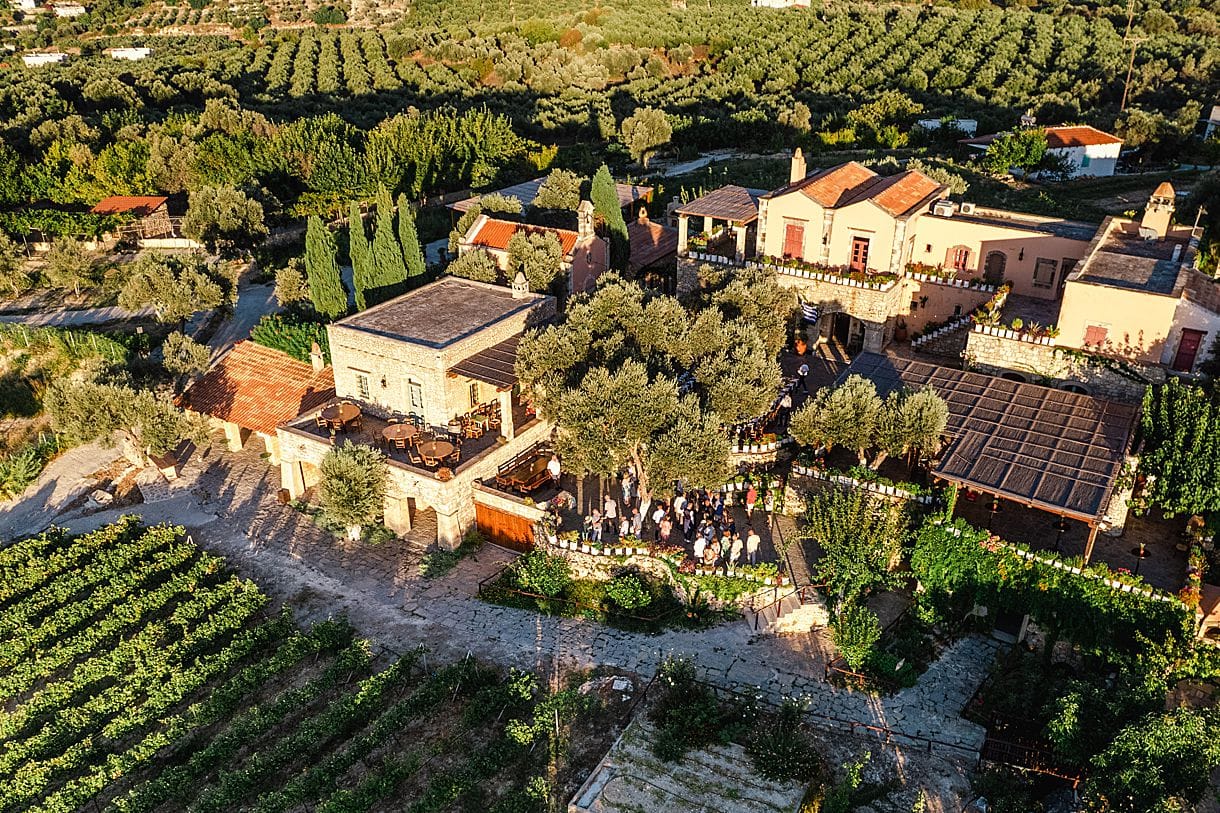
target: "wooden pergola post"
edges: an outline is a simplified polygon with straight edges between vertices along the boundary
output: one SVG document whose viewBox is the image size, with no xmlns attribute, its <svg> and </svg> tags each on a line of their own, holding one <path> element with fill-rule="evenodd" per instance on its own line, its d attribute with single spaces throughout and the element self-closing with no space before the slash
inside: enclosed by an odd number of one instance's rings
<svg viewBox="0 0 1220 813">
<path fill-rule="evenodd" d="M 1089 534 L 1086 543 L 1084 553 L 1084 564 L 1087 565 L 1090 561 L 1099 527 L 1096 521 L 1089 523 Z"/>
</svg>

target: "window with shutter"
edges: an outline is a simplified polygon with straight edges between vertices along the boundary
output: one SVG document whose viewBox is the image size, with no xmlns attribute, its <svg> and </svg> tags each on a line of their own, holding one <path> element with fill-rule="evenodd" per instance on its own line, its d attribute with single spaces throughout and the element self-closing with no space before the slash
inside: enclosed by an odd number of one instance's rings
<svg viewBox="0 0 1220 813">
<path fill-rule="evenodd" d="M 1103 347 L 1108 337 L 1108 326 L 1090 325 L 1086 327 L 1084 339 L 1084 343 L 1086 347 Z"/>
<path fill-rule="evenodd" d="M 1033 278 L 1033 283 L 1034 287 L 1043 288 L 1049 288 L 1053 286 L 1058 263 L 1056 260 L 1042 258 L 1038 258 L 1035 263 Z"/>
</svg>

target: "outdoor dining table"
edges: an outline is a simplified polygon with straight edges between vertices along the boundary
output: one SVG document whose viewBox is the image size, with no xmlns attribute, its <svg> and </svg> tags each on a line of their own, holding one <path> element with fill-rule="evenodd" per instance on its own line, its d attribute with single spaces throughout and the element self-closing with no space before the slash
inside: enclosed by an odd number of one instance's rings
<svg viewBox="0 0 1220 813">
<path fill-rule="evenodd" d="M 394 443 L 402 441 L 408 441 L 417 436 L 420 432 L 419 428 L 411 424 L 402 423 L 388 425 L 382 432 L 382 436 L 387 442 Z"/>
<path fill-rule="evenodd" d="M 360 409 L 355 404 L 337 404 L 324 408 L 321 412 L 322 419 L 328 423 L 344 426 L 360 417 L 361 413 Z"/>
<path fill-rule="evenodd" d="M 454 444 L 444 441 L 434 440 L 420 443 L 417 450 L 421 458 L 429 465 L 435 465 L 445 458 L 452 454 L 455 449 Z"/>
</svg>

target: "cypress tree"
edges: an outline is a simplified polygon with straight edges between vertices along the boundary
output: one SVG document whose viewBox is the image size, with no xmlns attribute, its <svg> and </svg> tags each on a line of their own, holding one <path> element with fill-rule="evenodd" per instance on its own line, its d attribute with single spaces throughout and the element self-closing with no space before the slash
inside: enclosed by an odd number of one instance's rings
<svg viewBox="0 0 1220 813">
<path fill-rule="evenodd" d="M 374 275 L 371 247 L 364 226 L 358 201 L 353 201 L 350 208 L 349 219 L 349 254 L 353 271 L 353 280 L 357 309 L 364 310 L 368 305 L 366 294 L 372 288 L 376 287 Z"/>
<path fill-rule="evenodd" d="M 376 222 L 372 246 L 373 275 L 375 292 L 372 297 L 377 301 L 383 301 L 400 292 L 407 275 L 402 249 L 394 230 L 394 216 L 392 202 L 388 192 L 382 187 L 378 194 Z"/>
<path fill-rule="evenodd" d="M 606 227 L 610 241 L 611 267 L 620 270 L 626 270 L 629 261 L 630 249 L 627 229 L 619 203 L 616 186 L 607 167 L 604 163 L 593 176 L 591 187 L 591 199 L 596 214 L 600 216 Z"/>
<path fill-rule="evenodd" d="M 426 262 L 421 248 L 415 223 L 415 216 L 404 193 L 400 193 L 397 200 L 398 235 L 407 273 L 411 277 L 418 277 L 426 272 Z"/>
<path fill-rule="evenodd" d="M 342 281 L 336 259 L 337 249 L 333 235 L 317 215 L 308 218 L 305 245 L 305 262 L 310 299 L 316 312 L 333 319 L 347 311 L 347 292 Z"/>
</svg>

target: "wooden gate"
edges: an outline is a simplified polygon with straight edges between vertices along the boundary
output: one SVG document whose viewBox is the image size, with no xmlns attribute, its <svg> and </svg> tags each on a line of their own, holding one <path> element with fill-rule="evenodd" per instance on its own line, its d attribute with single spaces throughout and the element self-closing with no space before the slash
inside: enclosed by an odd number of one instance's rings
<svg viewBox="0 0 1220 813">
<path fill-rule="evenodd" d="M 534 545 L 533 524 L 531 520 L 480 503 L 476 501 L 475 505 L 477 526 L 488 541 L 514 551 L 525 552 L 532 550 Z"/>
</svg>

